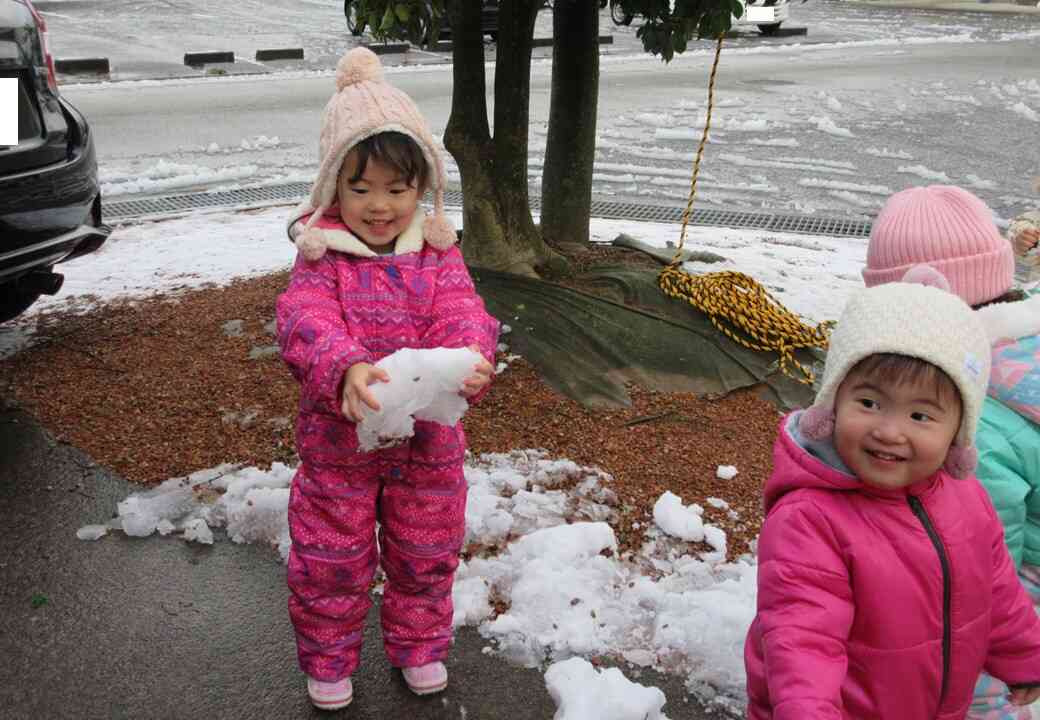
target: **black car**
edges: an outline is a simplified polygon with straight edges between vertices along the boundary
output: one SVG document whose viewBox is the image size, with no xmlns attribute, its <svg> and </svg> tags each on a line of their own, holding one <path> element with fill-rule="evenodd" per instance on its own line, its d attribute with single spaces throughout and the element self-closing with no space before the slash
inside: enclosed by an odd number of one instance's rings
<svg viewBox="0 0 1040 720">
<path fill-rule="evenodd" d="M 27 309 L 42 294 L 54 294 L 60 289 L 64 276 L 53 271 L 55 264 L 96 250 L 107 238 L 110 230 L 102 224 L 97 164 L 92 136 L 85 118 L 58 92 L 53 59 L 48 50 L 45 22 L 29 0 L 0 0 L 0 78 L 17 78 L 17 146 L 0 145 L 0 322 L 7 321 Z M 0 106 L 0 112 L 15 112 L 14 108 Z"/>
</svg>

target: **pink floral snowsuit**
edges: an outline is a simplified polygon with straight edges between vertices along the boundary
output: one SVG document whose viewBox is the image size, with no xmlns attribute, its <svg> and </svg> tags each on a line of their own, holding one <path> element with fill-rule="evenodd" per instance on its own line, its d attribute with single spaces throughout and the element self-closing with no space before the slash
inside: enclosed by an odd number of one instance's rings
<svg viewBox="0 0 1040 720">
<path fill-rule="evenodd" d="M 277 300 L 278 337 L 283 357 L 302 387 L 295 436 L 301 463 L 292 484 L 288 513 L 293 544 L 288 561 L 289 611 L 295 629 L 300 667 L 312 678 L 331 682 L 350 675 L 358 667 L 365 615 L 371 604 L 369 592 L 378 560 L 386 573 L 381 619 L 385 651 L 394 667 L 411 667 L 445 659 L 452 641 L 452 584 L 465 531 L 466 482 L 462 471 L 466 440 L 462 429 L 417 420 L 413 439 L 405 445 L 368 452 L 359 451 L 355 425 L 340 412 L 344 373 L 357 362 L 374 362 L 399 349 L 477 346 L 492 363 L 500 325 L 487 313 L 456 247 L 440 252 L 421 240 L 421 230 L 408 252 L 398 239 L 396 254 L 361 257 L 331 250 L 313 264 L 298 256 L 287 289 Z M 331 232 L 347 232 L 333 207 L 315 225 Z M 379 544 L 374 535 L 379 522 Z"/>
</svg>

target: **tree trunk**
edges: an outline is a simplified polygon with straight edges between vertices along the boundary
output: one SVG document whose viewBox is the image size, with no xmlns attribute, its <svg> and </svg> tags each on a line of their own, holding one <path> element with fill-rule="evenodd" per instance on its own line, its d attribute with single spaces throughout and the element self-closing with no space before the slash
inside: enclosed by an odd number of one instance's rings
<svg viewBox="0 0 1040 720">
<path fill-rule="evenodd" d="M 598 3 L 591 0 L 557 0 L 554 4 L 554 36 L 552 82 L 547 142 L 542 183 L 541 208 L 541 229 L 544 240 L 553 245 L 588 242 L 599 84 Z"/>
<path fill-rule="evenodd" d="M 481 27 L 481 3 L 475 0 L 456 0 L 451 5 L 454 74 L 452 108 L 444 136 L 445 145 L 458 165 L 462 179 L 464 227 L 463 253 L 469 264 L 526 275 L 537 275 L 537 269 L 550 265 L 557 256 L 543 241 L 530 213 L 527 171 L 530 73 L 533 27 L 541 0 L 500 0 L 495 79 L 495 132 L 492 138 L 488 125 L 484 49 Z"/>
</svg>

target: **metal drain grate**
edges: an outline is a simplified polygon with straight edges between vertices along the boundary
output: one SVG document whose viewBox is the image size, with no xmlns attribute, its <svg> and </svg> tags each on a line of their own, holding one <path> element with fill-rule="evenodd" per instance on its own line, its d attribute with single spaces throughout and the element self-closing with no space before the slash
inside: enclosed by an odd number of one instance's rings
<svg viewBox="0 0 1040 720">
<path fill-rule="evenodd" d="M 310 182 L 290 183 L 214 192 L 206 192 L 106 202 L 103 208 L 104 219 L 109 222 L 159 218 L 205 209 L 238 209 L 299 202 L 310 192 Z M 869 237 L 871 226 L 870 221 L 822 217 L 772 214 L 716 209 L 694 209 L 690 219 L 690 225 L 758 229 L 770 231 L 845 237 Z M 592 201 L 591 212 L 593 217 L 654 222 L 681 223 L 683 207 L 621 202 L 600 199 Z M 462 192 L 450 188 L 445 193 L 445 201 L 448 206 L 462 207 Z M 531 196 L 532 211 L 540 210 L 539 197 Z"/>
</svg>

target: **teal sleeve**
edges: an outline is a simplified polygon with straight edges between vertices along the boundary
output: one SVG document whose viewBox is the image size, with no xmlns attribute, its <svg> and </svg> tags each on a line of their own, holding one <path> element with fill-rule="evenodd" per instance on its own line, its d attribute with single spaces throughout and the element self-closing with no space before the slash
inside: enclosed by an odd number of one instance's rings
<svg viewBox="0 0 1040 720">
<path fill-rule="evenodd" d="M 1037 475 L 1036 459 L 1037 447 L 1023 447 L 1023 433 L 1035 432 L 1035 427 L 1016 413 L 992 398 L 987 398 L 976 437 L 979 459 L 977 474 L 979 480 L 989 495 L 1004 527 L 1005 541 L 1017 568 L 1024 560 L 1034 564 L 1040 559 L 1040 493 L 1035 492 L 1040 481 Z M 1039 442 L 1040 438 L 1032 437 L 1032 443 Z"/>
</svg>

